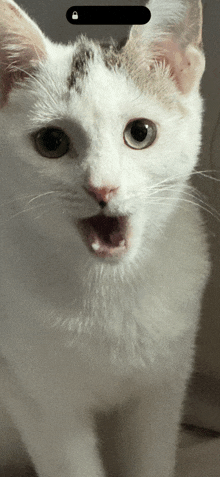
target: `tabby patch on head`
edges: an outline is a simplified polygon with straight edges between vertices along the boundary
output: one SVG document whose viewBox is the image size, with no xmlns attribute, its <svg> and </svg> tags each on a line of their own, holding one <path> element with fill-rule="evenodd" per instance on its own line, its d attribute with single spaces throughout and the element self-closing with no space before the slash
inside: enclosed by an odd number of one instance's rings
<svg viewBox="0 0 220 477">
<path fill-rule="evenodd" d="M 68 88 L 71 89 L 73 86 L 79 94 L 81 92 L 80 83 L 83 79 L 88 73 L 90 63 L 94 60 L 94 51 L 91 46 L 86 39 L 81 38 L 78 43 L 77 47 L 76 52 L 74 52 L 71 68 L 71 73 L 67 80 L 68 84 Z"/>
<path fill-rule="evenodd" d="M 81 34 L 77 42 L 76 49 L 73 56 L 71 67 L 71 73 L 67 79 L 68 89 L 75 88 L 76 92 L 80 94 L 82 91 L 82 83 L 83 79 L 87 76 L 91 65 L 94 61 L 95 55 L 97 51 L 99 52 L 101 57 L 103 60 L 106 67 L 111 70 L 117 68 L 121 67 L 121 60 L 120 53 L 121 43 L 117 44 L 113 39 L 99 43 L 94 41 L 88 40 L 88 38 Z"/>
</svg>

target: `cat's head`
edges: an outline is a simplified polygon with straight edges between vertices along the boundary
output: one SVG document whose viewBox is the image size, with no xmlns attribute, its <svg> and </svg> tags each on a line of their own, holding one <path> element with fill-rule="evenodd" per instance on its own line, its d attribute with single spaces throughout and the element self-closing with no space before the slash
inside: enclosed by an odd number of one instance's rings
<svg viewBox="0 0 220 477">
<path fill-rule="evenodd" d="M 202 106 L 199 91 L 200 80 L 204 69 L 204 58 L 201 48 L 201 2 L 197 0 L 151 0 L 147 5 L 151 12 L 151 21 L 145 25 L 132 27 L 126 44 L 120 48 L 113 42 L 99 43 L 82 36 L 73 44 L 63 45 L 54 43 L 45 37 L 33 21 L 11 0 L 0 0 L 0 50 L 1 72 L 1 130 L 3 175 L 1 188 L 4 198 L 13 198 L 13 209 L 10 213 L 16 220 L 32 222 L 33 226 L 59 240 L 63 239 L 79 245 L 80 249 L 95 259 L 117 262 L 121 260 L 133 262 L 136 256 L 142 257 L 139 251 L 145 247 L 160 230 L 175 207 L 184 185 L 196 163 L 199 150 Z"/>
</svg>

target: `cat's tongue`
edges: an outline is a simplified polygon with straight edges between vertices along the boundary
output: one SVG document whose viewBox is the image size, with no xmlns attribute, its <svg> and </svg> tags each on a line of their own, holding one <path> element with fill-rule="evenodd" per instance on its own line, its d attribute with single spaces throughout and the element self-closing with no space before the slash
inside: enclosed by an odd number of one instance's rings
<svg viewBox="0 0 220 477">
<path fill-rule="evenodd" d="M 92 252 L 96 255 L 102 258 L 111 257 L 115 257 L 119 258 L 127 249 L 128 230 L 128 218 L 124 216 L 114 217 L 109 217 L 102 215 L 97 215 L 90 218 L 80 220 L 80 228 L 86 240 L 87 244 Z"/>
</svg>

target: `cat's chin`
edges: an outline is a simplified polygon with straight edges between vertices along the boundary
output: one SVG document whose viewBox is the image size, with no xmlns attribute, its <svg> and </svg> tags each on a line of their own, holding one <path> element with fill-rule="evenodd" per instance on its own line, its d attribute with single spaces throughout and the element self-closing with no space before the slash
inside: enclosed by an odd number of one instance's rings
<svg viewBox="0 0 220 477">
<path fill-rule="evenodd" d="M 83 240 L 92 254 L 101 259 L 119 260 L 126 254 L 129 249 L 130 241 L 130 232 L 131 228 L 128 216 L 119 216 L 109 217 L 101 213 L 86 219 L 81 219 L 77 221 L 77 225 Z"/>
</svg>

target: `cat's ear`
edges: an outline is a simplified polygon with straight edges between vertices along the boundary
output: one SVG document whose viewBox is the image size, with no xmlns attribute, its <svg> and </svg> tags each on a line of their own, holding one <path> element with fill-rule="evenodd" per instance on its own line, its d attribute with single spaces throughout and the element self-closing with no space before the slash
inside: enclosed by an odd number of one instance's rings
<svg viewBox="0 0 220 477">
<path fill-rule="evenodd" d="M 169 67 L 170 74 L 173 78 L 178 88 L 182 93 L 187 94 L 194 88 L 198 88 L 205 66 L 205 61 L 202 49 L 202 5 L 200 0 L 150 0 L 146 5 L 149 9 L 151 13 L 151 19 L 146 25 L 134 25 L 131 29 L 128 41 L 124 48 L 124 52 L 129 61 L 131 69 L 138 74 L 141 70 L 153 68 L 160 63 Z"/>
<path fill-rule="evenodd" d="M 19 6 L 12 0 L 0 0 L 0 73 L 1 83 L 0 87 L 1 97 L 1 105 L 4 105 L 7 101 L 7 97 L 15 82 L 21 80 L 32 72 L 37 63 L 46 56 L 46 52 L 44 36 L 39 28 Z"/>
</svg>

